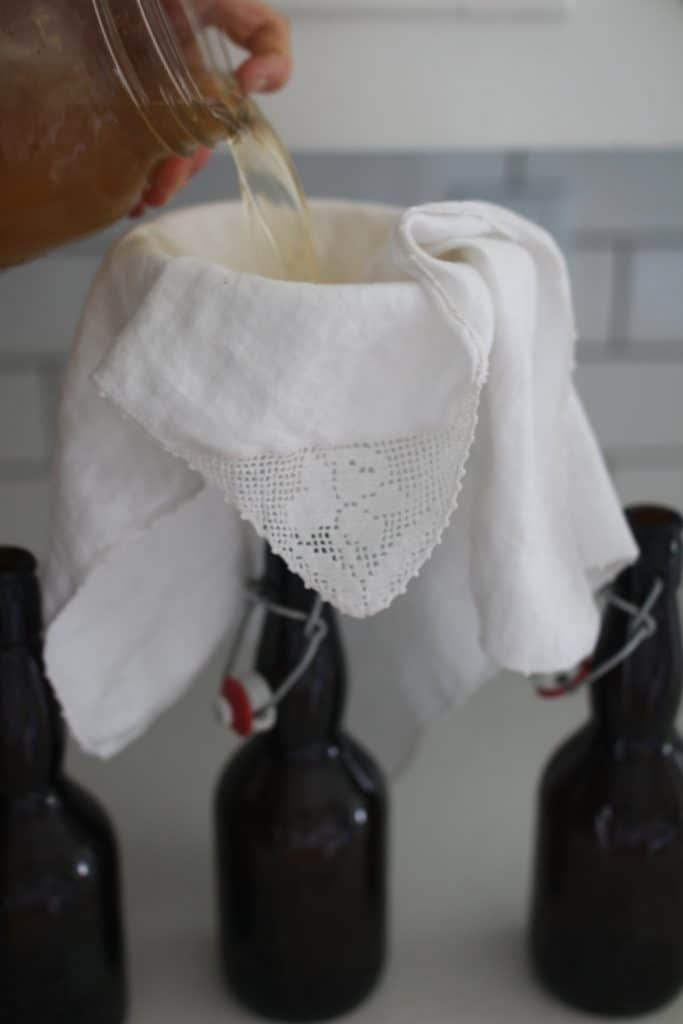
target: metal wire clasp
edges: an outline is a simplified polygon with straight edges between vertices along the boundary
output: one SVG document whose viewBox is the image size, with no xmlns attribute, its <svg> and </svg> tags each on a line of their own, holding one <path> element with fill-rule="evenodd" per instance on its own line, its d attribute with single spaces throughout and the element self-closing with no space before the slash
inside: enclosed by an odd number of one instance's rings
<svg viewBox="0 0 683 1024">
<path fill-rule="evenodd" d="M 271 708 L 277 707 L 294 688 L 310 666 L 328 632 L 328 627 L 322 617 L 323 600 L 318 594 L 309 613 L 299 611 L 269 600 L 255 587 L 249 587 L 246 598 L 254 605 L 259 605 L 269 613 L 291 620 L 304 623 L 303 632 L 308 642 L 302 656 L 274 693 L 272 699 L 255 711 L 257 715 Z"/>
<path fill-rule="evenodd" d="M 242 736 L 248 736 L 255 732 L 267 731 L 275 725 L 278 707 L 296 686 L 310 666 L 328 632 L 328 627 L 322 616 L 323 599 L 317 594 L 309 613 L 293 609 L 268 599 L 257 585 L 249 585 L 246 594 L 247 603 L 238 629 L 229 659 L 229 673 L 222 683 L 215 704 L 215 710 L 218 721 Z M 239 672 L 238 658 L 246 649 L 248 636 L 257 644 L 261 618 L 267 614 L 273 614 L 289 620 L 302 623 L 306 646 L 299 660 L 276 689 L 252 666 L 242 665 Z M 250 650 L 249 658 L 254 656 Z M 252 619 L 257 612 L 258 618 Z"/>
<path fill-rule="evenodd" d="M 627 629 L 627 639 L 622 648 L 599 665 L 595 665 L 592 659 L 585 660 L 574 673 L 558 675 L 553 685 L 536 684 L 535 688 L 538 695 L 543 698 L 550 699 L 566 696 L 584 686 L 592 684 L 610 672 L 633 655 L 643 642 L 653 636 L 658 627 L 652 611 L 664 588 L 662 579 L 656 578 L 648 595 L 640 607 L 612 593 L 607 593 L 606 602 L 628 615 L 631 619 Z"/>
</svg>

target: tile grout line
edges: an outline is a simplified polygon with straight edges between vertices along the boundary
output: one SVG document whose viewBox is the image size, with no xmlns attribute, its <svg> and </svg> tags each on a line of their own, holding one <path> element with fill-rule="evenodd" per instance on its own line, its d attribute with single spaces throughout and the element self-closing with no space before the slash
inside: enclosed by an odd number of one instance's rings
<svg viewBox="0 0 683 1024">
<path fill-rule="evenodd" d="M 529 154 L 524 151 L 507 151 L 503 157 L 503 192 L 512 196 L 518 195 L 528 189 L 530 183 L 529 172 Z"/>
<path fill-rule="evenodd" d="M 633 278 L 633 249 L 631 244 L 617 241 L 612 247 L 613 259 L 611 286 L 611 304 L 608 335 L 608 339 L 605 345 L 605 349 L 614 355 L 618 355 L 626 345 L 629 334 L 631 315 L 631 305 Z"/>
</svg>

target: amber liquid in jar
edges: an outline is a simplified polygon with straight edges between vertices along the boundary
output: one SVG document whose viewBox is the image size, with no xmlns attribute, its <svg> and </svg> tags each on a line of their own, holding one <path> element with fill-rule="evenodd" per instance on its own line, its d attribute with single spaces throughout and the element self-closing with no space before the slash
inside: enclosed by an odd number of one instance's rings
<svg viewBox="0 0 683 1024">
<path fill-rule="evenodd" d="M 156 165 L 171 154 L 188 155 L 198 146 L 231 141 L 259 266 L 265 275 L 293 280 L 317 280 L 319 276 L 305 198 L 287 150 L 255 104 L 241 93 L 230 71 L 230 58 L 220 33 L 202 24 L 196 0 L 5 0 L 0 12 L 0 66 L 4 71 L 0 99 L 0 268 L 11 266 L 119 220 L 138 202 Z"/>
<path fill-rule="evenodd" d="M 172 153 L 188 154 L 200 144 L 212 145 L 230 134 L 230 119 L 216 117 L 215 105 L 199 92 L 165 23 L 164 10 L 153 0 L 3 0 L 0 16 L 0 66 L 3 70 L 0 102 L 0 268 L 17 264 L 63 243 L 98 230 L 125 215 L 139 199 L 155 165 Z"/>
</svg>

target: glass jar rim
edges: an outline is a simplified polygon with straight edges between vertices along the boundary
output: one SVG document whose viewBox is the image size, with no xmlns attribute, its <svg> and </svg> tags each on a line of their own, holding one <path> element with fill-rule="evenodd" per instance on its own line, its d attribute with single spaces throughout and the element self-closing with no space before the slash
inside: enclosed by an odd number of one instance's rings
<svg viewBox="0 0 683 1024">
<path fill-rule="evenodd" d="M 240 103 L 228 103 L 229 97 L 242 98 L 233 72 L 227 38 L 217 27 L 204 23 L 195 0 L 172 0 L 177 15 L 175 20 L 163 0 L 129 0 L 153 49 L 161 81 L 160 91 L 181 133 L 191 138 L 195 144 L 214 146 L 218 140 L 232 137 L 239 132 L 240 118 L 236 111 Z M 92 0 L 92 4 L 118 79 L 154 134 L 159 137 L 158 128 L 148 115 L 151 104 L 149 93 L 122 36 L 112 6 L 118 0 Z M 194 55 L 199 58 L 199 66 L 193 69 L 183 51 L 183 35 L 192 42 Z M 169 138 L 159 139 L 169 145 Z"/>
</svg>

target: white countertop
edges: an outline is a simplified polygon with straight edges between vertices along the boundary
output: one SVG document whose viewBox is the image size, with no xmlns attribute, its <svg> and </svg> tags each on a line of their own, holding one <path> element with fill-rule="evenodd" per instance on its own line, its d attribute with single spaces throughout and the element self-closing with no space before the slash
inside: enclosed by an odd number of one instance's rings
<svg viewBox="0 0 683 1024">
<path fill-rule="evenodd" d="M 583 715 L 583 699 L 543 703 L 532 696 L 526 682 L 506 678 L 477 694 L 467 705 L 433 728 L 413 765 L 395 786 L 393 805 L 393 945 L 388 971 L 375 996 L 346 1020 L 362 1024 L 552 1024 L 588 1019 L 553 1002 L 530 979 L 525 952 L 525 921 L 527 911 L 532 795 L 545 756 Z M 208 721 L 212 685 L 200 686 L 141 742 L 115 761 L 102 765 L 76 758 L 78 773 L 103 795 L 116 815 L 126 851 L 128 926 L 134 999 L 130 1024 L 239 1024 L 255 1018 L 235 1005 L 222 989 L 216 968 L 209 816 L 210 791 L 226 752 L 225 736 Z M 681 1024 L 683 1000 L 648 1019 L 663 1024 Z"/>
</svg>

